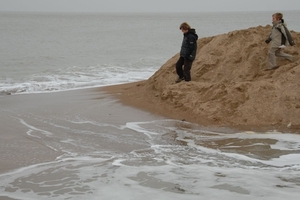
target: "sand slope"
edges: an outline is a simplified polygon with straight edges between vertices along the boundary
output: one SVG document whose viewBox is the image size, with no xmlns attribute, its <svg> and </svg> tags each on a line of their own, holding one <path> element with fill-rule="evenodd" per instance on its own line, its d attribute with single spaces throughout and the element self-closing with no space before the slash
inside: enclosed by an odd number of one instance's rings
<svg viewBox="0 0 300 200">
<path fill-rule="evenodd" d="M 193 81 L 189 82 L 174 83 L 177 78 L 175 70 L 175 64 L 179 56 L 179 53 L 169 60 L 151 77 L 146 81 L 139 83 L 123 86 L 124 97 L 129 98 L 126 102 L 132 105 L 135 104 L 158 113 L 163 114 L 172 118 L 186 118 L 191 121 L 201 123 L 205 121 L 215 124 L 222 125 L 242 125 L 275 126 L 286 127 L 291 124 L 294 129 L 300 126 L 300 64 L 299 60 L 300 40 L 300 33 L 291 31 L 297 46 L 289 46 L 283 51 L 294 56 L 294 62 L 289 61 L 278 58 L 277 61 L 280 68 L 270 71 L 265 71 L 269 66 L 267 60 L 267 53 L 270 46 L 264 42 L 270 33 L 271 25 L 254 27 L 244 30 L 239 30 L 211 37 L 202 38 L 198 40 L 198 52 L 191 71 Z M 118 94 L 123 94 L 120 90 Z"/>
</svg>

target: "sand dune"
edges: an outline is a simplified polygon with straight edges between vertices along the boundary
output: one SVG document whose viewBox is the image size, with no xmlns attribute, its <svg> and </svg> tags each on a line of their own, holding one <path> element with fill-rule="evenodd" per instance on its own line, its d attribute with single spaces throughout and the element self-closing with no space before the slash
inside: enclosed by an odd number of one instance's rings
<svg viewBox="0 0 300 200">
<path fill-rule="evenodd" d="M 270 46 L 264 42 L 271 30 L 271 25 L 255 27 L 243 30 L 239 30 L 211 37 L 202 38 L 198 40 L 198 50 L 196 59 L 193 64 L 191 72 L 193 81 L 189 82 L 174 83 L 177 77 L 175 70 L 175 64 L 180 54 L 177 54 L 166 62 L 155 74 L 146 81 L 110 87 L 105 90 L 117 93 L 124 103 L 142 108 L 171 118 L 184 119 L 202 124 L 208 124 L 230 126 L 270 126 L 296 128 L 300 128 L 300 63 L 299 59 L 300 41 L 300 33 L 291 31 L 293 37 L 296 43 L 293 47 L 289 46 L 283 51 L 294 56 L 294 62 L 292 62 L 278 58 L 277 61 L 280 66 L 277 70 L 264 71 L 269 67 L 267 60 L 267 53 Z"/>
</svg>

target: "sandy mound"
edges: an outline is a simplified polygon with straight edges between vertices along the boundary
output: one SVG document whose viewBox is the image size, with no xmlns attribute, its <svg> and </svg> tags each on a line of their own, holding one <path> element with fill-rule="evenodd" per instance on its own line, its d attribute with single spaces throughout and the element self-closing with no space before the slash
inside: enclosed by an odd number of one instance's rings
<svg viewBox="0 0 300 200">
<path fill-rule="evenodd" d="M 129 103 L 133 105 L 136 103 L 144 107 L 148 104 L 148 109 L 173 118 L 184 118 L 190 121 L 201 123 L 204 121 L 219 125 L 243 125 L 266 126 L 270 125 L 284 127 L 292 125 L 293 128 L 300 126 L 300 63 L 299 59 L 300 41 L 300 33 L 291 31 L 296 43 L 294 47 L 289 46 L 283 51 L 294 56 L 295 61 L 293 62 L 277 58 L 278 69 L 270 71 L 265 71 L 269 66 L 267 60 L 267 54 L 269 47 L 264 41 L 270 33 L 271 27 L 268 25 L 230 32 L 226 34 L 203 38 L 198 40 L 198 50 L 196 59 L 193 64 L 191 72 L 192 78 L 191 82 L 174 83 L 177 78 L 175 70 L 175 64 L 179 56 L 179 53 L 169 60 L 151 77 L 147 81 L 126 87 L 125 95 L 130 98 Z"/>
</svg>

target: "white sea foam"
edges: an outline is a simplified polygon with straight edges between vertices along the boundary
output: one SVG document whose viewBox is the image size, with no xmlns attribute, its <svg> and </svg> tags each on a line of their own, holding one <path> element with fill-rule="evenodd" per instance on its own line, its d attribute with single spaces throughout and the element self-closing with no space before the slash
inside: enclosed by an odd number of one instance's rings
<svg viewBox="0 0 300 200">
<path fill-rule="evenodd" d="M 54 134 L 48 131 L 44 130 L 43 130 L 28 124 L 29 123 L 27 123 L 22 119 L 20 119 L 20 123 L 24 125 L 29 128 L 29 131 L 26 133 L 31 136 L 40 138 L 40 137 L 32 135 L 32 132 L 35 131 L 39 133 L 43 134 L 47 136 L 50 136 Z"/>
<path fill-rule="evenodd" d="M 217 199 L 221 198 L 226 200 L 234 198 L 251 199 L 273 199 L 278 200 L 283 198 L 296 199 L 299 189 L 295 181 L 299 178 L 299 174 L 293 171 L 285 172 L 275 170 L 249 169 L 243 169 L 234 167 L 226 168 L 194 164 L 184 165 L 175 165 L 169 162 L 157 163 L 157 165 L 151 165 L 145 164 L 133 165 L 123 164 L 128 159 L 120 158 L 109 158 L 105 159 L 92 157 L 65 158 L 60 161 L 31 166 L 14 172 L 0 176 L 1 182 L 0 186 L 7 189 L 0 194 L 13 198 L 32 199 L 49 199 L 47 198 L 64 199 L 68 198 L 75 199 L 79 199 L 83 198 L 92 199 L 98 199 L 100 195 L 104 199 L 157 199 L 199 199 L 199 196 L 209 199 Z M 38 191 L 32 191 L 25 186 L 30 183 L 38 189 Z M 62 173 L 64 178 L 60 178 Z M 16 192 L 11 193 L 12 189 Z"/>
<path fill-rule="evenodd" d="M 141 62 L 145 59 L 141 59 L 138 64 L 143 66 L 143 68 L 134 66 L 136 65 L 128 66 L 100 65 L 87 67 L 79 67 L 75 66 L 70 68 L 61 69 L 56 71 L 52 70 L 52 71 L 41 72 L 38 74 L 31 74 L 23 78 L 27 80 L 15 80 L 10 78 L 9 80 L 2 80 L 0 84 L 0 94 L 9 94 L 32 93 L 63 91 L 75 89 L 96 87 L 132 82 L 148 79 L 161 65 L 158 60 L 153 59 L 151 66 Z"/>
<path fill-rule="evenodd" d="M 274 131 L 265 133 L 243 132 L 224 132 L 203 127 L 191 123 L 174 120 L 157 120 L 137 122 L 128 122 L 123 125 L 117 125 L 111 126 L 107 123 L 101 123 L 87 117 L 64 118 L 60 117 L 47 119 L 47 116 L 30 116 L 29 120 L 25 117 L 18 121 L 30 131 L 29 137 L 38 136 L 39 141 L 45 144 L 50 148 L 58 149 L 64 153 L 53 161 L 31 165 L 0 175 L 0 197 L 5 196 L 17 199 L 47 199 L 51 198 L 60 199 L 96 199 L 100 196 L 104 199 L 141 199 L 199 199 L 199 195 L 208 199 L 258 199 L 297 199 L 299 188 L 300 159 L 299 154 L 300 136 L 296 134 L 282 133 Z M 102 147 L 107 143 L 122 146 L 144 144 L 148 143 L 145 148 L 139 148 L 128 152 L 115 149 L 109 150 Z M 33 125 L 34 121 L 46 123 L 55 130 L 52 134 L 45 134 L 46 131 Z M 259 154 L 260 148 L 265 149 Z M 241 152 L 241 148 L 247 149 Z M 220 140 L 221 144 L 216 145 Z"/>
</svg>

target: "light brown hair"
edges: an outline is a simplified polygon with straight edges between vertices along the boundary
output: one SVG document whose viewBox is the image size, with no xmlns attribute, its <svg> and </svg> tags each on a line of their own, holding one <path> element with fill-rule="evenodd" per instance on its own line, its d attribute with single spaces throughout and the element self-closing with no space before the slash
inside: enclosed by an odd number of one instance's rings
<svg viewBox="0 0 300 200">
<path fill-rule="evenodd" d="M 184 22 L 180 25 L 179 29 L 182 30 L 182 29 L 185 30 L 190 30 L 191 29 L 190 25 L 186 22 Z"/>
<path fill-rule="evenodd" d="M 274 16 L 278 19 L 281 20 L 283 18 L 283 14 L 278 12 L 279 13 L 275 13 L 271 16 L 275 17 Z"/>
</svg>

